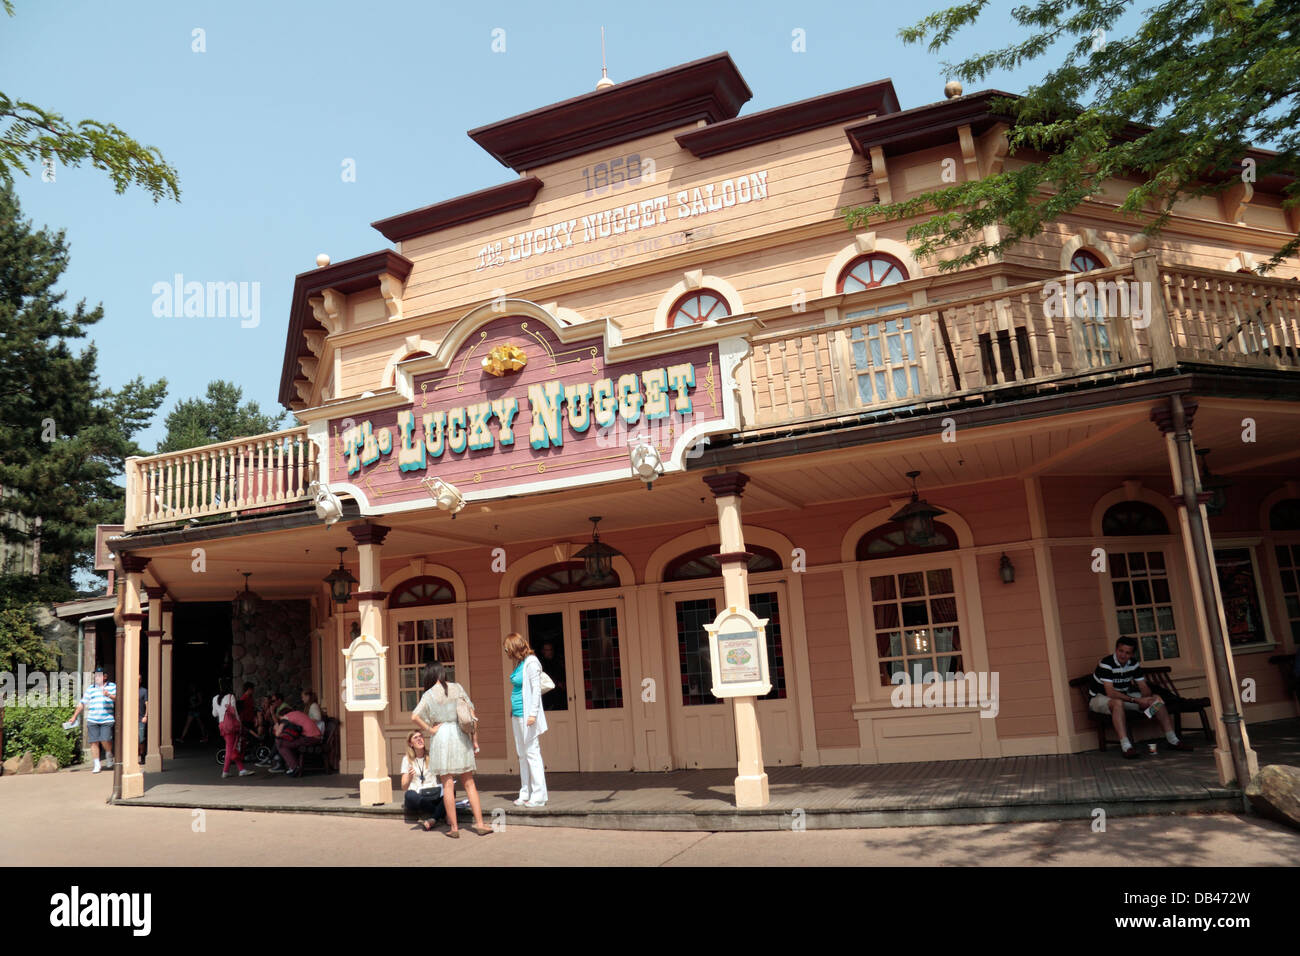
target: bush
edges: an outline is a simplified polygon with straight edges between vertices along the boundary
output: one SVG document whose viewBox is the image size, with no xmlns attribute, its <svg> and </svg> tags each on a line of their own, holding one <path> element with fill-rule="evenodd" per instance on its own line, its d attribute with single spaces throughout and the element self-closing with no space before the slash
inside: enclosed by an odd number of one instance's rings
<svg viewBox="0 0 1300 956">
<path fill-rule="evenodd" d="M 3 760 L 30 751 L 35 762 L 48 753 L 56 758 L 60 767 L 68 766 L 80 760 L 80 727 L 65 732 L 60 725 L 71 715 L 67 707 L 44 707 L 10 706 L 4 709 L 3 732 L 4 736 Z"/>
</svg>

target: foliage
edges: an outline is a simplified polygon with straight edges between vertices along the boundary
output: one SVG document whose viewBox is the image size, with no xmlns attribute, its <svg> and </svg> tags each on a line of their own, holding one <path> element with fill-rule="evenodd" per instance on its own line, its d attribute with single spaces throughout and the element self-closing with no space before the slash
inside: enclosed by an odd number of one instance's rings
<svg viewBox="0 0 1300 956">
<path fill-rule="evenodd" d="M 47 600 L 73 597 L 73 571 L 91 569 L 95 524 L 123 521 L 124 487 L 116 480 L 123 474 L 125 457 L 144 454 L 131 437 L 147 426 L 165 396 L 165 379 L 148 385 L 139 376 L 118 390 L 101 389 L 96 370 L 97 352 L 93 344 L 74 354 L 68 342 L 86 336 L 87 328 L 103 318 L 102 306 L 88 311 L 83 300 L 70 312 L 54 289 L 69 260 L 63 231 L 36 230 L 24 219 L 11 187 L 0 183 L 0 331 L 0 477 L 4 510 L 16 514 L 22 521 L 0 522 L 0 533 L 8 540 L 40 544 L 40 583 Z"/>
<path fill-rule="evenodd" d="M 151 194 L 155 203 L 165 196 L 178 201 L 180 194 L 177 171 L 167 164 L 158 148 L 141 145 L 114 124 L 91 119 L 70 123 L 59 114 L 0 92 L 0 182 L 11 184 L 14 170 L 29 175 L 29 166 L 49 160 L 65 167 L 77 167 L 88 162 L 95 168 L 105 170 L 113 181 L 117 193 L 121 194 L 132 184 L 141 186 Z M 13 17 L 14 9 L 11 0 L 3 0 L 5 13 Z"/>
<path fill-rule="evenodd" d="M 57 655 L 47 644 L 27 608 L 19 607 L 6 607 L 0 610 L 0 672 L 17 673 L 19 664 L 23 664 L 29 672 L 37 670 L 46 671 L 55 669 L 58 665 Z"/>
<path fill-rule="evenodd" d="M 45 754 L 52 754 L 62 768 L 80 760 L 80 727 L 65 731 L 60 725 L 72 714 L 66 707 L 30 706 L 9 706 L 4 709 L 4 737 L 3 760 L 30 751 L 35 763 Z"/>
<path fill-rule="evenodd" d="M 283 411 L 275 416 L 262 413 L 257 403 L 249 401 L 241 406 L 242 389 L 230 382 L 216 380 L 208 384 L 206 398 L 195 398 L 179 401 L 165 421 L 167 433 L 157 453 L 173 452 L 243 437 L 248 437 L 274 431 L 280 428 L 284 415 Z"/>
<path fill-rule="evenodd" d="M 920 256 L 940 255 L 940 269 L 955 269 L 995 257 L 1096 194 L 1105 180 L 1126 176 L 1139 179 L 1119 207 L 1153 235 L 1167 223 L 1175 201 L 1220 192 L 1241 181 L 1252 141 L 1270 145 L 1277 153 L 1254 152 L 1256 180 L 1274 172 L 1293 177 L 1300 169 L 1300 4 L 1295 0 L 1166 0 L 1146 12 L 1134 35 L 1120 35 L 1115 26 L 1135 5 L 1135 0 L 1037 0 L 1010 10 L 1011 21 L 1029 32 L 1004 46 L 945 66 L 953 77 L 970 82 L 1047 57 L 1057 64 L 1020 99 L 998 98 L 991 106 L 1011 118 L 1010 154 L 1038 151 L 1046 157 L 983 179 L 927 192 L 897 204 L 845 210 L 851 228 L 876 219 L 928 217 L 908 228 Z M 936 53 L 981 16 L 990 0 L 964 0 L 900 32 L 906 43 L 928 41 L 928 50 Z M 1300 235 L 1277 248 L 1271 266 L 1300 251 Z M 1300 203 L 1300 184 L 1293 178 L 1284 190 L 1286 209 Z M 1001 226 L 1001 240 L 987 243 L 982 230 L 989 225 Z M 944 259 L 941 254 L 952 245 L 971 243 L 966 252 Z"/>
</svg>

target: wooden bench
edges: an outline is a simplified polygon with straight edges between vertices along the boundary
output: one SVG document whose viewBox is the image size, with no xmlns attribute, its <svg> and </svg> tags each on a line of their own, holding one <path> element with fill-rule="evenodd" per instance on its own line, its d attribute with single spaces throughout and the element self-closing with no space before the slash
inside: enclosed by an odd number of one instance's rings
<svg viewBox="0 0 1300 956">
<path fill-rule="evenodd" d="M 1185 698 L 1178 694 L 1169 666 L 1143 667 L 1146 681 L 1151 690 L 1162 698 L 1173 719 L 1175 733 L 1181 739 L 1183 735 L 1182 724 L 1182 715 L 1186 713 L 1199 713 L 1202 729 L 1210 743 L 1214 742 L 1213 728 L 1206 712 L 1211 703 L 1209 698 Z M 1109 714 L 1097 714 L 1089 708 L 1086 712 L 1098 728 L 1099 750 L 1105 752 L 1107 731 L 1114 726 Z M 1070 686 L 1079 688 L 1087 707 L 1091 699 L 1090 686 L 1092 673 L 1070 680 Z M 1141 712 L 1125 712 L 1130 728 L 1138 721 L 1152 721 Z"/>
</svg>

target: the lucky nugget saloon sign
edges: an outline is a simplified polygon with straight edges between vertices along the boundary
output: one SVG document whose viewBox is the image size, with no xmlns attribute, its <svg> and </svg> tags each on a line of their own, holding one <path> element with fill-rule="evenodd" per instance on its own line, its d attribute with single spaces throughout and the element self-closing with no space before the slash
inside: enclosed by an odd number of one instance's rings
<svg viewBox="0 0 1300 956">
<path fill-rule="evenodd" d="M 439 354 L 402 363 L 396 371 L 397 394 L 347 402 L 340 410 L 357 409 L 310 425 L 312 438 L 323 451 L 322 471 L 332 492 L 351 492 L 367 515 L 431 507 L 426 479 L 439 478 L 456 486 L 467 501 L 631 478 L 628 447 L 644 442 L 655 444 L 667 472 L 683 469 L 688 455 L 702 451 L 705 437 L 738 428 L 735 370 L 749 347 L 742 334 L 748 320 L 653 335 L 651 341 L 622 342 L 618 326 L 608 320 L 579 327 L 561 325 L 533 303 L 508 299 L 500 311 L 482 306 L 449 330 Z"/>
</svg>

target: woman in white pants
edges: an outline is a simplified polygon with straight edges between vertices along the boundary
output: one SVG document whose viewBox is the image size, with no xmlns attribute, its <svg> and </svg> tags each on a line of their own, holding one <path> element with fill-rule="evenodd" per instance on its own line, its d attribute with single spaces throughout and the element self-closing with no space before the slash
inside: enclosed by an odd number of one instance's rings
<svg viewBox="0 0 1300 956">
<path fill-rule="evenodd" d="M 541 700 L 541 664 L 526 640 L 518 633 L 510 633 L 504 638 L 503 649 L 508 658 L 516 665 L 511 675 L 512 697 L 512 723 L 521 776 L 520 796 L 514 803 L 519 806 L 540 807 L 546 804 L 548 797 L 539 738 L 548 728 Z"/>
</svg>

